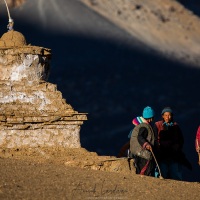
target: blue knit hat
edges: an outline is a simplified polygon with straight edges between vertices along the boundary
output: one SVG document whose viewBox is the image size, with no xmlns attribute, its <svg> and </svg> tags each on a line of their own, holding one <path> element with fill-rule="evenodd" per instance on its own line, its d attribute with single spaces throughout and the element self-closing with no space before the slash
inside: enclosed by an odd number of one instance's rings
<svg viewBox="0 0 200 200">
<path fill-rule="evenodd" d="M 173 112 L 171 108 L 170 107 L 166 107 L 162 110 L 161 115 L 162 115 L 166 112 L 171 112 L 169 113 L 173 114 Z"/>
<path fill-rule="evenodd" d="M 150 107 L 148 106 L 144 108 L 142 116 L 144 117 L 142 118 L 148 119 L 154 117 L 154 110 Z"/>
</svg>

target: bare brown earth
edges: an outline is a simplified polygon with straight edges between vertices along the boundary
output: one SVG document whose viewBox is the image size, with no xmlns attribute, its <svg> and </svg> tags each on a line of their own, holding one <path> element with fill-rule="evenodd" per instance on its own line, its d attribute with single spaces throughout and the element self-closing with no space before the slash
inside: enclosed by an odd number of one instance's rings
<svg viewBox="0 0 200 200">
<path fill-rule="evenodd" d="M 194 200 L 199 198 L 200 190 L 200 186 L 199 182 L 185 182 L 170 180 L 163 180 L 150 177 L 135 175 L 134 168 L 129 169 L 129 165 L 126 159 L 112 160 L 116 157 L 104 156 L 99 156 L 95 153 L 89 152 L 82 148 L 78 149 L 39 148 L 35 149 L 0 149 L 0 199 L 67 199 L 71 200 L 86 199 L 135 199 L 139 200 L 148 199 L 165 199 L 163 200 L 179 199 L 183 200 L 190 199 Z M 143 1 L 139 0 L 135 1 L 127 0 L 81 0 L 93 9 L 105 16 L 144 42 L 165 53 L 172 55 L 174 51 L 177 56 L 197 64 L 199 53 L 200 32 L 199 19 L 181 6 L 177 2 L 170 0 Z"/>
<path fill-rule="evenodd" d="M 89 152 L 82 148 L 78 149 L 59 149 L 52 148 L 50 149 L 39 148 L 35 149 L 20 149 L 6 150 L 1 149 L 0 158 L 0 172 L 1 176 L 0 183 L 0 199 L 73 199 L 131 199 L 167 199 L 199 199 L 200 187 L 200 183 L 183 182 L 171 180 L 166 180 L 137 175 L 134 172 L 134 168 L 130 172 L 128 165 L 128 161 L 124 159 L 113 161 L 114 157 L 104 156 L 99 156 L 95 153 Z"/>
</svg>

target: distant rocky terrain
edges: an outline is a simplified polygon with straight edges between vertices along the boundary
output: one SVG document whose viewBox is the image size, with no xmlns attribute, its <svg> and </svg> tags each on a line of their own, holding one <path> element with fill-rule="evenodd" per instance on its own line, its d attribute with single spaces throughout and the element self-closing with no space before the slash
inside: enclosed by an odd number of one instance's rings
<svg viewBox="0 0 200 200">
<path fill-rule="evenodd" d="M 170 0 L 161 0 L 146 2 L 148 1 L 128 0 L 130 1 L 122 0 L 115 0 L 115 2 L 111 1 L 103 0 L 81 0 L 88 6 L 104 16 L 118 26 L 124 29 L 140 41 L 146 45 L 147 45 L 156 51 L 161 52 L 165 56 L 173 59 L 174 58 L 184 62 L 188 62 L 198 66 L 200 62 L 199 58 L 200 46 L 199 48 L 200 39 L 199 34 L 200 36 L 200 21 L 197 16 L 193 15 L 191 11 L 185 9 L 183 5 L 182 5 L 176 1 Z"/>
<path fill-rule="evenodd" d="M 6 2 L 9 8 L 17 7 L 22 5 L 26 0 L 6 0 Z M 1 4 L 2 6 L 4 4 L 5 6 L 5 1 L 1 1 L 0 5 Z"/>
</svg>

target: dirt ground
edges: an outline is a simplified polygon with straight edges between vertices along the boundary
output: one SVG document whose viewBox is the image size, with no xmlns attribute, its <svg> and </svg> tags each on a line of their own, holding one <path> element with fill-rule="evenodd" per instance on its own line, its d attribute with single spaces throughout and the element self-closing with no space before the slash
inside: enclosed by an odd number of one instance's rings
<svg viewBox="0 0 200 200">
<path fill-rule="evenodd" d="M 0 173 L 1 177 L 0 182 L 0 199 L 67 199 L 71 200 L 86 199 L 142 199 L 178 199 L 199 199 L 200 187 L 200 183 L 196 182 L 185 182 L 159 179 L 151 177 L 136 175 L 133 168 L 131 172 L 128 167 L 128 163 L 126 159 L 117 160 L 115 157 L 103 156 L 99 156 L 95 153 L 89 152 L 82 148 L 78 149 L 46 149 L 17 149 L 9 150 L 1 149 L 0 158 Z M 105 162 L 107 164 L 101 164 Z"/>
</svg>

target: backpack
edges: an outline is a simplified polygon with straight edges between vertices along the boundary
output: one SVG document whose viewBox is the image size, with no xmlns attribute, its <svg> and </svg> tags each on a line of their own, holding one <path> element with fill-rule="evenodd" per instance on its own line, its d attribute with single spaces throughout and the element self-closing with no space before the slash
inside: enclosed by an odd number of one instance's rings
<svg viewBox="0 0 200 200">
<path fill-rule="evenodd" d="M 152 145 L 154 144 L 154 135 L 152 127 L 148 124 L 146 123 L 142 123 L 138 125 L 133 129 L 132 134 L 130 140 L 130 150 L 133 155 L 136 156 L 144 158 L 148 160 L 150 160 L 152 159 L 152 155 L 151 152 L 143 148 L 142 147 L 139 143 L 137 138 L 139 131 L 139 130 L 141 127 L 145 127 L 148 131 L 148 135 L 147 138 L 148 142 Z"/>
</svg>

